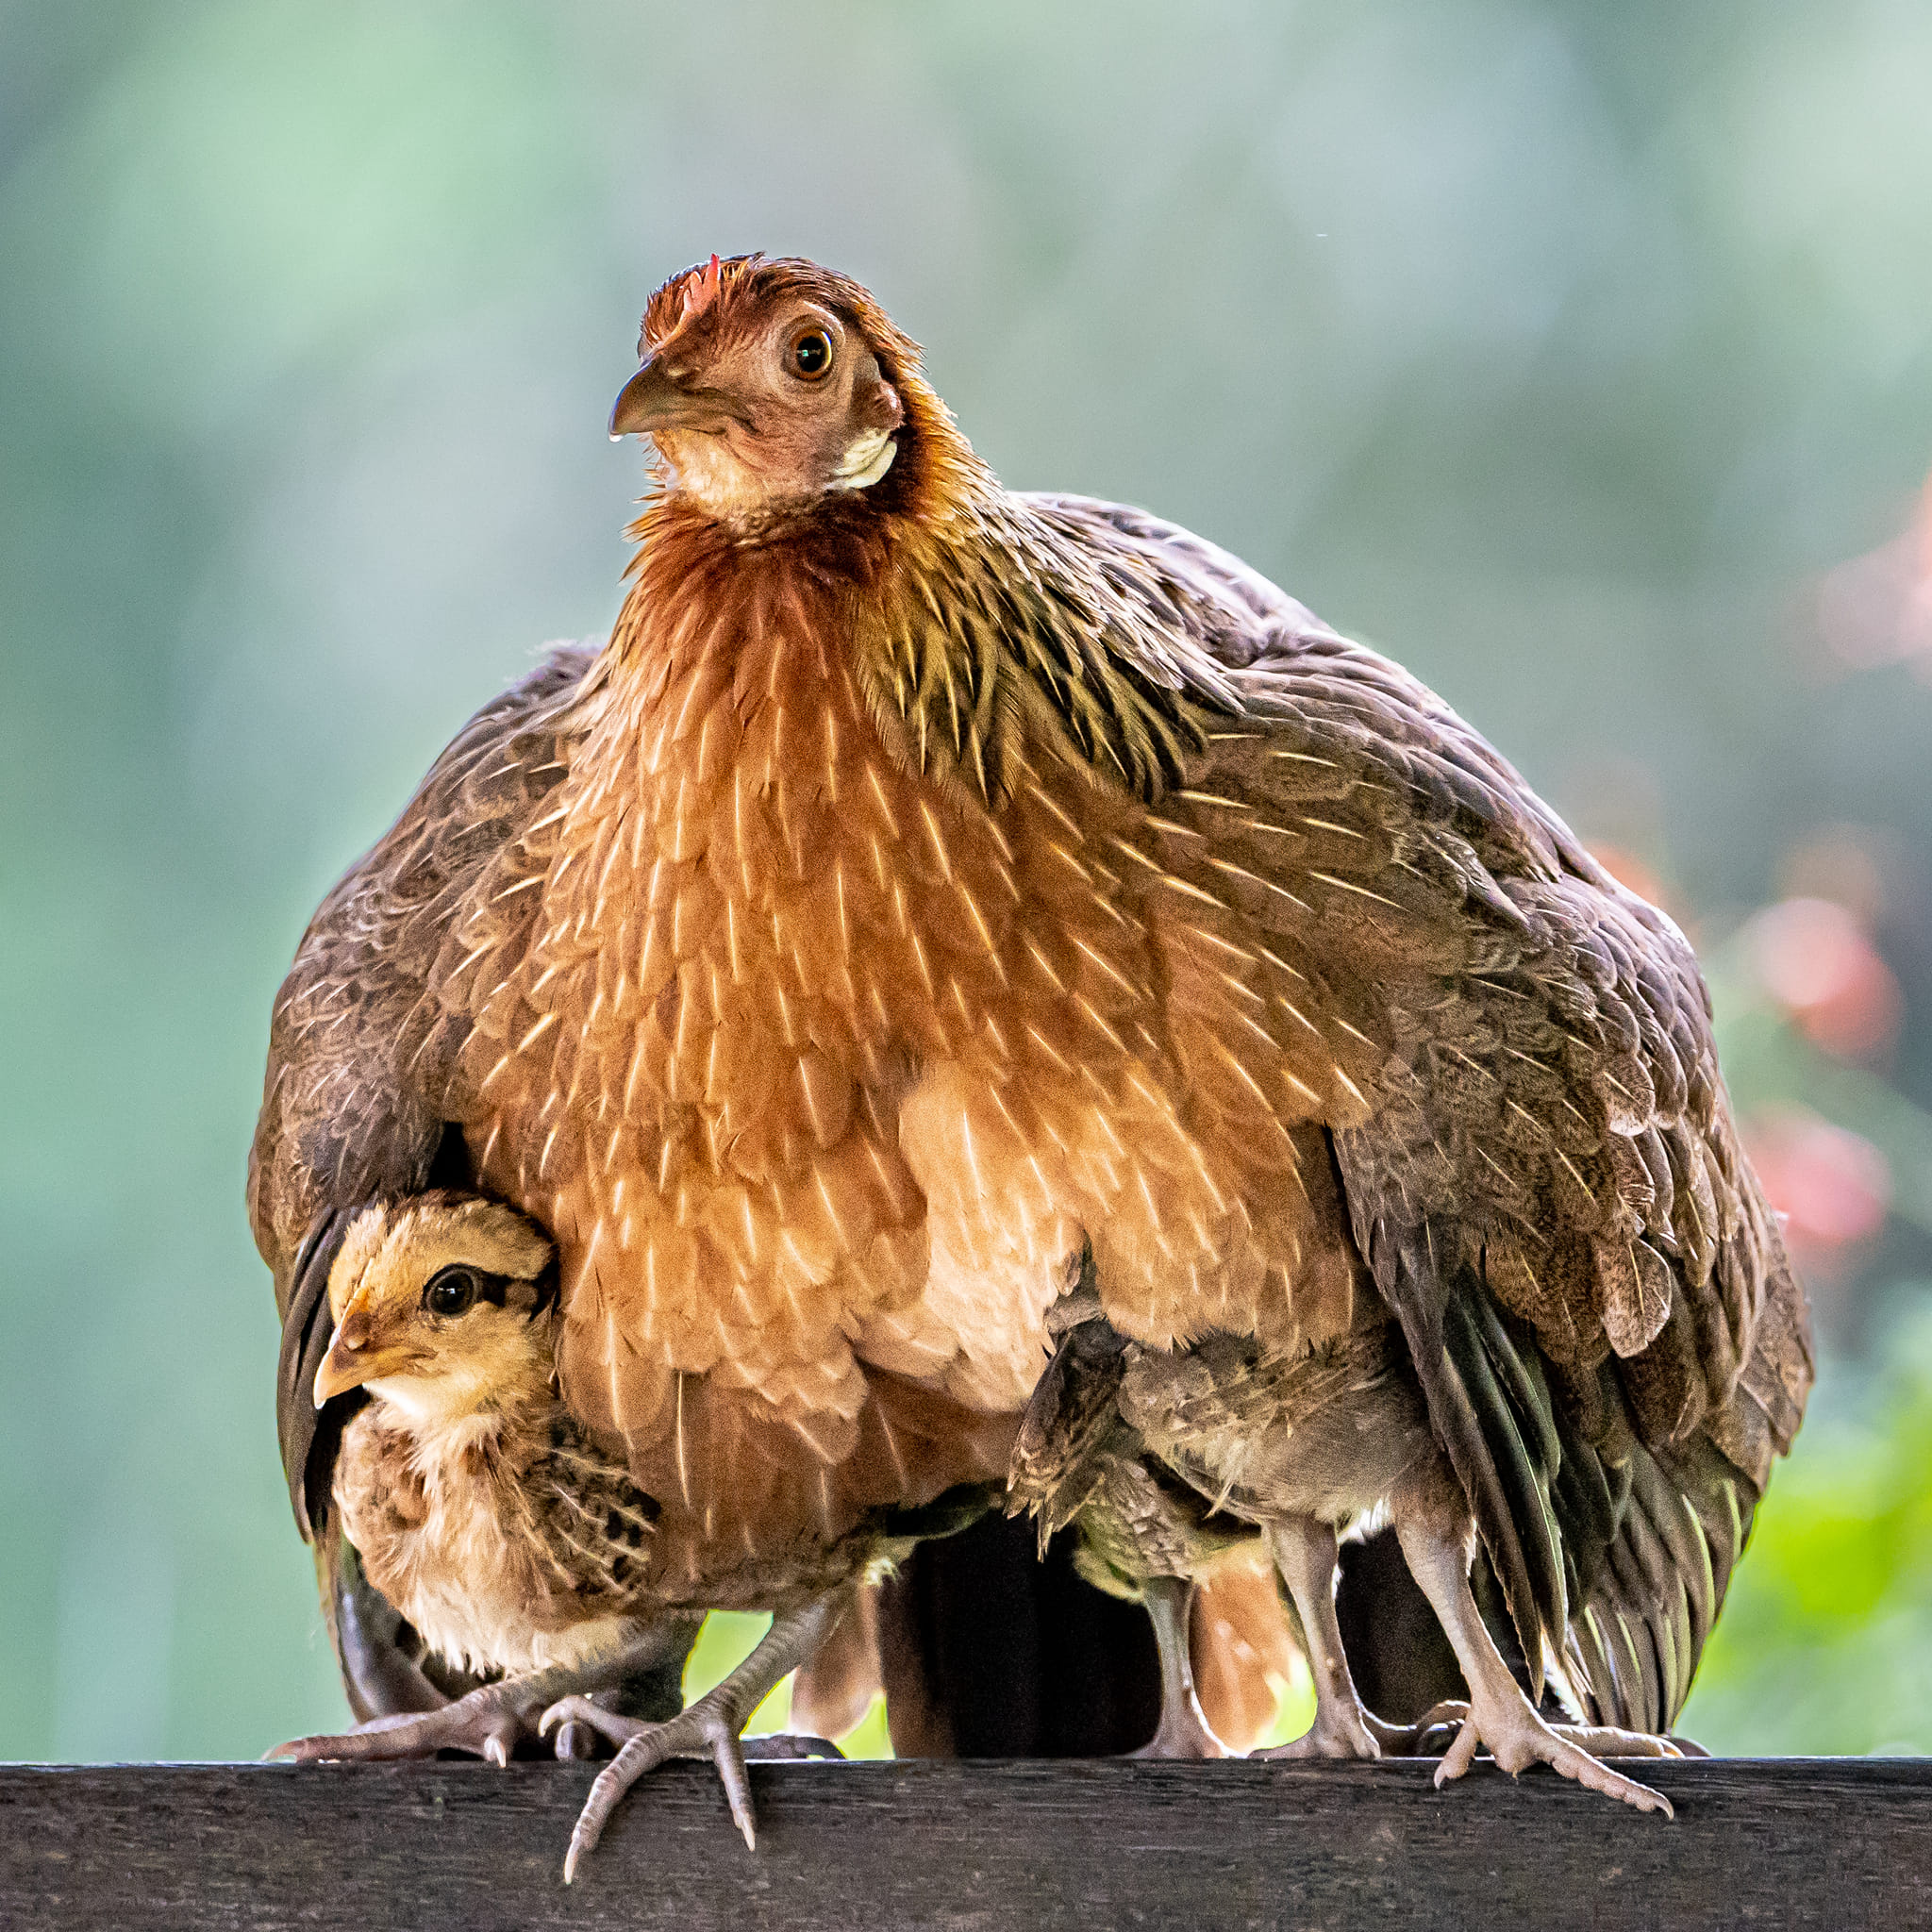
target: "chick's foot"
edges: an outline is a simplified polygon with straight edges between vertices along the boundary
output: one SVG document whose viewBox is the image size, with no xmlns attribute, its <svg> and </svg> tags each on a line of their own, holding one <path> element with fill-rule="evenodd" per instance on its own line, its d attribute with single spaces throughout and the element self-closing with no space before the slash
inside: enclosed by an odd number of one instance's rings
<svg viewBox="0 0 1932 1932">
<path fill-rule="evenodd" d="M 1466 1704 L 1441 1704 L 1413 1724 L 1391 1724 L 1358 1703 L 1353 1706 L 1320 1707 L 1308 1733 L 1285 1744 L 1249 1754 L 1261 1760 L 1302 1760 L 1443 1756 L 1469 1713 Z"/>
<path fill-rule="evenodd" d="M 1163 1702 L 1159 1724 L 1154 1737 L 1145 1744 L 1126 1755 L 1133 1758 L 1196 1761 L 1216 1759 L 1228 1755 L 1226 1748 L 1209 1727 L 1196 1701 L 1191 1695 L 1183 1703 Z"/>
</svg>

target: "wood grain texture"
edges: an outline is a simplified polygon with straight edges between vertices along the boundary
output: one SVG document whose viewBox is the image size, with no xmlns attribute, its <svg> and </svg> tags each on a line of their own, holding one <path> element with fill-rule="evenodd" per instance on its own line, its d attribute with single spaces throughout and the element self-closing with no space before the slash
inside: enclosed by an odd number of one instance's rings
<svg viewBox="0 0 1932 1932">
<path fill-rule="evenodd" d="M 1909 1760 L 1679 1761 L 1643 1769 L 1678 1809 L 1673 1824 L 1599 1802 L 1534 1772 L 1514 1787 L 1485 1762 L 1460 1786 L 1435 1792 L 1428 1764 L 912 1763 L 753 1766 L 761 1836 L 756 1855 L 738 1842 L 708 1767 L 669 1766 L 630 1797 L 575 1887 L 561 1885 L 561 1857 L 591 1769 L 542 1765 L 8 1767 L 0 1770 L 0 1924 L 9 1927 L 786 1927 L 1211 1926 L 1324 1928 L 1455 1926 L 1899 1928 L 1932 1923 L 1932 1764 Z"/>
</svg>

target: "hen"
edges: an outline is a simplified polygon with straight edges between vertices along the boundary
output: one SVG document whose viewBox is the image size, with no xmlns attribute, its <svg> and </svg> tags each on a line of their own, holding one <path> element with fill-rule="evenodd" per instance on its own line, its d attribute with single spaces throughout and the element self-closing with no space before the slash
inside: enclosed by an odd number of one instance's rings
<svg viewBox="0 0 1932 1932">
<path fill-rule="evenodd" d="M 1020 1411 L 1039 1378 L 1049 1304 L 1084 1249 L 1107 1323 L 1152 1357 L 1220 1333 L 1273 1364 L 1370 1339 L 1414 1391 L 1407 1467 L 1357 1472 L 1364 1508 L 1412 1483 L 1404 1543 L 1472 1681 L 1471 1742 L 1573 1762 L 1527 1704 L 1502 1696 L 1463 1603 L 1479 1535 L 1539 1684 L 1591 1564 L 1627 1521 L 1632 1444 L 1680 1506 L 1664 1563 L 1696 1558 L 1673 1453 L 1703 1442 L 1755 1487 L 1795 1426 L 1810 1374 L 1802 1305 L 1728 1118 L 1694 962 L 1671 922 L 1613 884 L 1500 758 L 1414 679 L 1334 633 L 1228 555 L 1135 510 L 1001 489 L 920 375 L 916 349 L 858 284 L 809 263 L 746 258 L 677 276 L 656 295 L 612 429 L 654 439 L 663 481 L 638 522 L 634 588 L 606 649 L 583 679 L 526 688 L 520 722 L 453 748 L 429 786 L 493 788 L 516 808 L 461 849 L 437 851 L 416 807 L 320 920 L 278 1001 L 253 1198 L 263 1250 L 291 1257 L 349 1166 L 422 1187 L 440 1155 L 555 1231 L 561 1255 L 561 1393 L 582 1425 L 625 1443 L 632 1480 L 664 1506 L 655 1543 L 665 1575 L 714 1602 L 718 1576 L 986 1474 L 986 1419 Z M 325 1042 L 350 1017 L 408 1084 L 341 1074 Z"/>
</svg>

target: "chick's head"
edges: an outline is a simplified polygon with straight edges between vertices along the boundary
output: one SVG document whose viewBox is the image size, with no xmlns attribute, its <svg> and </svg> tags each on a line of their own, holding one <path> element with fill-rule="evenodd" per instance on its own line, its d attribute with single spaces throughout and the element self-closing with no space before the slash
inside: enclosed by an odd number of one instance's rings
<svg viewBox="0 0 1932 1932">
<path fill-rule="evenodd" d="M 486 1412 L 538 1394 L 548 1388 L 555 1355 L 550 1313 L 557 1300 L 558 1268 L 555 1245 L 534 1223 L 500 1203 L 475 1195 L 436 1191 L 364 1209 L 345 1234 L 327 1284 L 337 1330 L 313 1385 L 315 1405 L 361 1386 L 418 1420 Z"/>
</svg>

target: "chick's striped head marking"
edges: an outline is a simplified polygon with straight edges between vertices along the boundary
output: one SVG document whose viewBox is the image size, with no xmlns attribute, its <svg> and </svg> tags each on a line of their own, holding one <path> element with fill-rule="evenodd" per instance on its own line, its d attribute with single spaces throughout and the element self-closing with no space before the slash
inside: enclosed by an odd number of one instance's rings
<svg viewBox="0 0 1932 1932">
<path fill-rule="evenodd" d="M 911 390 L 929 397 L 917 375 L 918 350 L 857 282 L 808 261 L 748 256 L 706 263 L 675 275 L 654 294 L 643 319 L 640 368 L 616 399 L 610 435 L 648 434 L 662 458 L 667 490 L 724 522 L 745 522 L 869 491 L 892 470 L 908 430 Z"/>
<path fill-rule="evenodd" d="M 438 1191 L 367 1208 L 349 1225 L 327 1284 L 337 1329 L 313 1387 L 316 1405 L 361 1386 L 420 1421 L 486 1412 L 547 1391 L 554 1357 L 553 1324 L 542 1317 L 555 1306 L 558 1283 L 556 1247 L 534 1223 L 502 1204 L 483 1197 Z"/>
</svg>

